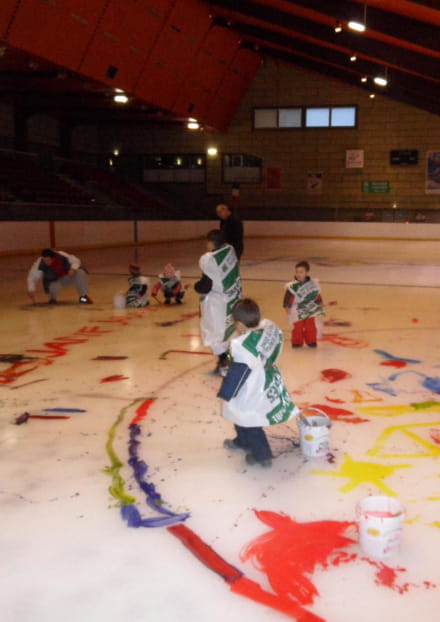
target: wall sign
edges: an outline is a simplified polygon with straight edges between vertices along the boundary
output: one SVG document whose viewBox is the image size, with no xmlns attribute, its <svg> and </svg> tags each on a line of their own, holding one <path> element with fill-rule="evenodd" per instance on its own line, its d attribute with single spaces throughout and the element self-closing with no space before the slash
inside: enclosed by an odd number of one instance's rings
<svg viewBox="0 0 440 622">
<path fill-rule="evenodd" d="M 390 192 L 390 181 L 362 181 L 362 193 L 386 193 Z"/>
<path fill-rule="evenodd" d="M 346 168 L 364 168 L 364 150 L 360 149 L 352 149 L 350 150 L 346 150 L 346 160 L 345 164 Z"/>
<path fill-rule="evenodd" d="M 390 150 L 390 164 L 393 165 L 407 166 L 410 165 L 417 165 L 419 152 L 416 150 Z"/>
</svg>

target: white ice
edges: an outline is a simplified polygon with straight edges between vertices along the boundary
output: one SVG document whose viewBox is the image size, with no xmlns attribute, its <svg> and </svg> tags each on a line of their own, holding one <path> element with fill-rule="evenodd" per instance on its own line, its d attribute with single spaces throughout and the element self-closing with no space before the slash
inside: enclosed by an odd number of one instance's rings
<svg viewBox="0 0 440 622">
<path fill-rule="evenodd" d="M 296 424 L 273 427 L 267 432 L 277 456 L 271 469 L 245 466 L 243 454 L 226 452 L 221 443 L 232 434 L 231 425 L 220 417 L 220 405 L 215 396 L 220 380 L 208 374 L 215 364 L 212 356 L 175 352 L 159 358 L 167 350 L 205 351 L 198 338 L 198 298 L 190 287 L 183 306 L 151 306 L 148 311 L 113 312 L 112 296 L 126 287 L 127 264 L 134 259 L 132 248 L 77 252 L 89 269 L 93 306 L 78 307 L 75 290 L 63 290 L 58 307 L 29 306 L 25 291 L 25 275 L 33 257 L 1 258 L 0 353 L 23 354 L 88 326 L 112 331 L 69 346 L 67 354 L 0 386 L 0 473 L 1 533 L 0 621 L 5 622 L 161 622 L 286 621 L 287 616 L 230 592 L 221 578 L 206 568 L 166 529 L 128 528 L 120 515 L 117 501 L 109 494 L 110 477 L 102 471 L 110 462 L 105 448 L 108 433 L 122 409 L 138 398 L 156 397 L 142 428 L 140 457 L 150 465 L 148 476 L 172 511 L 192 513 L 186 524 L 230 563 L 270 591 L 268 579 L 249 562 L 240 561 L 240 551 L 253 538 L 269 529 L 254 516 L 253 508 L 282 512 L 300 521 L 354 520 L 356 503 L 367 495 L 382 493 L 374 484 L 361 482 L 347 493 L 340 491 L 349 480 L 312 471 L 337 472 L 347 454 L 357 461 L 406 466 L 382 480 L 407 507 L 401 553 L 388 564 L 407 568 L 398 581 L 417 584 L 404 595 L 374 583 L 374 568 L 362 561 L 315 571 L 312 579 L 321 594 L 308 609 L 329 622 L 347 622 L 436 620 L 439 616 L 440 588 L 425 589 L 423 581 L 440 584 L 440 491 L 439 466 L 440 447 L 429 432 L 440 427 L 440 405 L 416 410 L 408 404 L 439 400 L 440 396 L 422 385 L 423 377 L 440 377 L 440 245 L 434 242 L 289 240 L 247 240 L 242 272 L 245 294 L 258 300 L 265 315 L 284 328 L 286 342 L 279 365 L 295 401 L 341 407 L 369 421 L 358 424 L 335 420 L 330 441 L 336 463 L 319 460 L 305 461 L 290 440 L 297 437 Z M 284 283 L 292 278 L 294 261 L 310 258 L 314 276 L 320 279 L 327 313 L 323 339 L 316 351 L 290 349 L 289 328 L 281 305 Z M 146 274 L 156 275 L 169 260 L 181 270 L 188 285 L 198 276 L 197 258 L 203 251 L 203 241 L 140 247 L 139 260 Z M 114 446 L 124 465 L 120 473 L 144 518 L 152 516 L 127 464 L 128 422 L 134 417 L 134 406 L 117 429 Z M 35 414 L 57 407 L 85 409 L 67 420 L 31 420 L 15 427 L 14 418 L 26 411 Z M 374 349 L 422 362 L 402 369 L 380 365 L 384 360 Z M 335 383 L 322 382 L 320 371 L 331 367 L 349 372 L 352 377 Z M 426 424 L 409 430 L 418 436 L 409 437 L 401 426 L 378 449 L 377 440 L 388 427 Z M 406 405 L 406 409 L 382 414 L 364 408 Z M 124 361 L 93 361 L 99 355 L 128 356 Z M 128 319 L 127 326 L 101 322 L 115 316 Z M 120 373 L 126 380 L 101 384 L 102 378 Z M 409 370 L 420 372 L 401 375 L 390 381 L 390 375 Z M 158 324 L 176 320 L 183 320 L 167 327 Z M 0 362 L 0 373 L 10 365 Z"/>
</svg>

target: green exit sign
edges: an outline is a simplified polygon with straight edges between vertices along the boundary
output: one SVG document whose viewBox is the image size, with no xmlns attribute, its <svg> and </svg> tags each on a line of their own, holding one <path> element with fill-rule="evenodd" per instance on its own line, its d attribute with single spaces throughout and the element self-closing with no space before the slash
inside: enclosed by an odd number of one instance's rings
<svg viewBox="0 0 440 622">
<path fill-rule="evenodd" d="M 390 181 L 362 181 L 362 193 L 386 193 L 390 192 Z"/>
</svg>

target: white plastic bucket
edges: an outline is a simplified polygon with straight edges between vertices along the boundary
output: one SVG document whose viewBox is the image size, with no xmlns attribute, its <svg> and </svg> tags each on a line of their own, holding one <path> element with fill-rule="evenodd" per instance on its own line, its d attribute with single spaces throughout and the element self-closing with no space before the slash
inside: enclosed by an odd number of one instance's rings
<svg viewBox="0 0 440 622">
<path fill-rule="evenodd" d="M 401 502 L 396 498 L 380 495 L 367 497 L 358 503 L 357 508 L 357 517 L 359 532 L 359 540 L 362 551 L 366 556 L 380 560 L 396 555 L 399 551 L 400 547 L 401 533 L 405 511 Z"/>
<path fill-rule="evenodd" d="M 125 309 L 126 305 L 126 297 L 123 293 L 119 293 L 115 295 L 114 294 L 113 300 L 114 308 L 117 309 Z"/>
<path fill-rule="evenodd" d="M 305 457 L 323 457 L 327 455 L 329 451 L 329 445 L 331 421 L 327 414 L 318 409 L 312 408 L 301 410 L 298 421 L 300 436 L 300 445 L 302 453 Z"/>
</svg>

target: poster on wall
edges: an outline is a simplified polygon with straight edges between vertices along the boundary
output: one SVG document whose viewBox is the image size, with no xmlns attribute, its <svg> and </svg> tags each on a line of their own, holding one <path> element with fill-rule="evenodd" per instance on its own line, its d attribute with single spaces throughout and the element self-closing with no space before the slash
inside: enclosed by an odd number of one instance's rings
<svg viewBox="0 0 440 622">
<path fill-rule="evenodd" d="M 267 189 L 281 189 L 281 168 L 267 168 L 266 175 L 266 181 Z"/>
<path fill-rule="evenodd" d="M 345 161 L 346 168 L 364 168 L 364 150 L 360 149 L 351 149 L 346 151 L 346 163 Z"/>
<path fill-rule="evenodd" d="M 307 194 L 314 195 L 321 194 L 323 185 L 323 172 L 307 172 Z"/>
<path fill-rule="evenodd" d="M 440 151 L 428 151 L 427 154 L 426 170 L 426 174 L 425 193 L 430 194 L 440 194 Z"/>
</svg>

